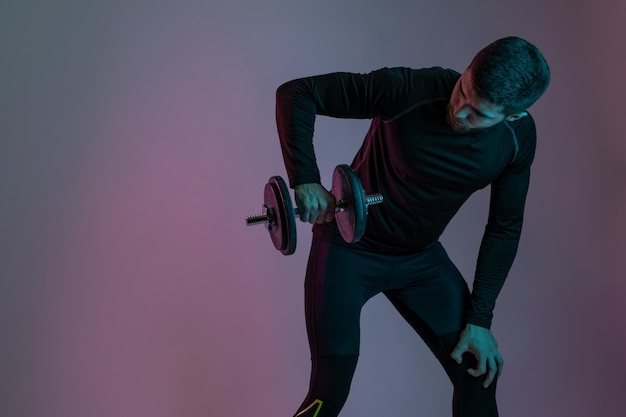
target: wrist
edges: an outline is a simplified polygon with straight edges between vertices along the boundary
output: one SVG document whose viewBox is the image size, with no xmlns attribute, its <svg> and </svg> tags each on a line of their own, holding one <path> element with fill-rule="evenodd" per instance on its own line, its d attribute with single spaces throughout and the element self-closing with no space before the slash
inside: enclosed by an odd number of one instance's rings
<svg viewBox="0 0 626 417">
<path fill-rule="evenodd" d="M 474 326 L 490 329 L 492 323 L 491 322 L 491 316 L 486 318 L 482 315 L 477 314 L 470 312 L 469 313 L 467 319 L 466 324 L 470 324 Z"/>
<path fill-rule="evenodd" d="M 310 182 L 312 183 L 302 183 L 294 186 L 293 188 L 295 192 L 304 191 L 316 190 L 320 188 L 322 184 L 314 182 Z"/>
</svg>

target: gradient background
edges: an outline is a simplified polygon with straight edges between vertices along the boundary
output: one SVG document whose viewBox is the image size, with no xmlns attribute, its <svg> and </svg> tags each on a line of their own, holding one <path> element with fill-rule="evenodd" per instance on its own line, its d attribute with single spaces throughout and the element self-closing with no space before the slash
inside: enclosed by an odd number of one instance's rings
<svg viewBox="0 0 626 417">
<path fill-rule="evenodd" d="M 443 66 L 462 71 L 476 51 L 497 38 L 512 34 L 527 38 L 541 48 L 552 67 L 552 87 L 533 108 L 540 138 L 520 253 L 498 302 L 493 329 L 507 363 L 498 394 L 502 416 L 577 417 L 623 415 L 626 332 L 625 280 L 626 144 L 623 131 L 626 61 L 624 50 L 626 3 L 617 1 L 407 0 L 272 0 L 163 1 L 3 0 L 0 13 L 0 415 L 10 417 L 113 417 L 291 416 L 308 386 L 309 356 L 302 309 L 302 282 L 310 237 L 309 226 L 300 223 L 298 253 L 288 258 L 275 251 L 263 227 L 245 228 L 244 217 L 260 211 L 263 185 L 271 175 L 285 175 L 274 120 L 274 91 L 279 84 L 292 78 L 339 70 L 365 72 L 385 66 Z M 344 416 L 450 416 L 450 384 L 430 353 L 384 299 L 376 296 L 363 311 L 362 356 Z M 479 193 L 468 202 L 443 236 L 450 254 L 470 281 L 486 215 L 487 195 Z M 367 130 L 367 121 L 317 119 L 316 151 L 326 185 L 335 164 L 349 162 Z"/>
</svg>

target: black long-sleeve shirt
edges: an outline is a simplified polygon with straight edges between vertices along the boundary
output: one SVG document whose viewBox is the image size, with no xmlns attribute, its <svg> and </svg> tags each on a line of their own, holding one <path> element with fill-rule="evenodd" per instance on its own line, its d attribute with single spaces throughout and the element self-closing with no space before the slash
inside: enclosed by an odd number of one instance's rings
<svg viewBox="0 0 626 417">
<path fill-rule="evenodd" d="M 384 204 L 369 206 L 366 231 L 358 245 L 372 251 L 403 254 L 419 251 L 438 240 L 448 223 L 472 193 L 491 184 L 490 210 L 478 257 L 468 319 L 469 323 L 489 328 L 496 300 L 515 257 L 522 225 L 524 207 L 536 144 L 535 126 L 531 115 L 512 122 L 504 121 L 488 129 L 459 133 L 452 130 L 445 121 L 446 108 L 459 73 L 441 68 L 412 69 L 408 68 L 385 68 L 368 74 L 336 73 L 294 80 L 280 86 L 277 91 L 277 125 L 290 185 L 321 182 L 313 147 L 314 122 L 317 115 L 345 118 L 373 119 L 370 128 L 351 165 L 360 178 L 367 194 L 382 193 Z M 314 226 L 314 231 L 337 241 L 336 224 Z"/>
</svg>

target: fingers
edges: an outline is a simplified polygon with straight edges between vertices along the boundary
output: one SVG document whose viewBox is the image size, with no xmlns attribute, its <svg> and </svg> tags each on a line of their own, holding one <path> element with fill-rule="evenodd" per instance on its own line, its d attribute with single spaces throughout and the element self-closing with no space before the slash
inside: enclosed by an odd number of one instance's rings
<svg viewBox="0 0 626 417">
<path fill-rule="evenodd" d="M 486 388 L 502 373 L 503 361 L 501 356 L 497 348 L 497 342 L 490 330 L 476 325 L 467 324 L 461 333 L 457 345 L 450 356 L 458 363 L 461 364 L 461 355 L 466 352 L 471 353 L 475 358 L 477 362 L 475 367 L 467 370 L 468 374 L 474 377 L 485 376 L 482 386 Z"/>
<path fill-rule="evenodd" d="M 487 362 L 487 369 L 488 367 L 487 375 L 483 383 L 483 387 L 486 388 L 492 383 L 497 374 L 498 370 L 494 357 L 490 357 Z"/>
<path fill-rule="evenodd" d="M 478 377 L 486 374 L 485 378 L 482 385 L 484 388 L 488 388 L 490 384 L 494 381 L 496 377 L 500 377 L 502 373 L 503 367 L 503 362 L 502 358 L 498 352 L 494 355 L 489 357 L 484 360 L 478 358 L 478 366 L 467 371 L 470 375 L 474 377 Z"/>
<path fill-rule="evenodd" d="M 495 357 L 496 364 L 497 366 L 497 377 L 500 377 L 502 373 L 503 369 L 503 360 L 499 353 Z"/>
<path fill-rule="evenodd" d="M 470 368 L 467 372 L 474 377 L 477 377 L 483 375 L 487 372 L 487 360 L 477 355 L 475 355 L 477 359 L 477 367 L 475 368 Z"/>
<path fill-rule="evenodd" d="M 456 363 L 460 365 L 462 362 L 462 355 L 465 353 L 466 349 L 460 345 L 458 343 L 457 345 L 453 351 L 450 356 Z"/>
<path fill-rule="evenodd" d="M 296 204 L 298 208 L 300 220 L 311 224 L 328 222 L 334 220 L 335 206 L 335 197 L 331 194 L 319 184 L 304 184 L 296 187 L 295 190 Z"/>
<path fill-rule="evenodd" d="M 334 218 L 334 213 L 335 209 L 334 204 L 329 204 L 326 202 L 319 202 L 315 205 L 312 204 L 307 206 L 302 209 L 299 209 L 300 213 L 300 219 L 301 221 L 313 224 L 315 223 L 319 224 L 332 221 Z"/>
</svg>

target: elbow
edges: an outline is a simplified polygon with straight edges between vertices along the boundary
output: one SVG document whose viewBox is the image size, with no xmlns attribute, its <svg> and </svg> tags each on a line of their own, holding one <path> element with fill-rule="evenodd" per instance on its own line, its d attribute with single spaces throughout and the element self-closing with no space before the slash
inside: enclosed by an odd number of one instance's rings
<svg viewBox="0 0 626 417">
<path fill-rule="evenodd" d="M 292 80 L 284 83 L 279 86 L 276 90 L 276 97 L 277 103 L 291 101 L 298 92 L 300 88 L 299 87 L 299 80 Z"/>
<path fill-rule="evenodd" d="M 500 218 L 496 221 L 489 221 L 486 227 L 486 232 L 492 235 L 497 236 L 503 239 L 518 239 L 520 236 L 523 223 L 523 217 L 519 216 L 508 218 Z"/>
</svg>

